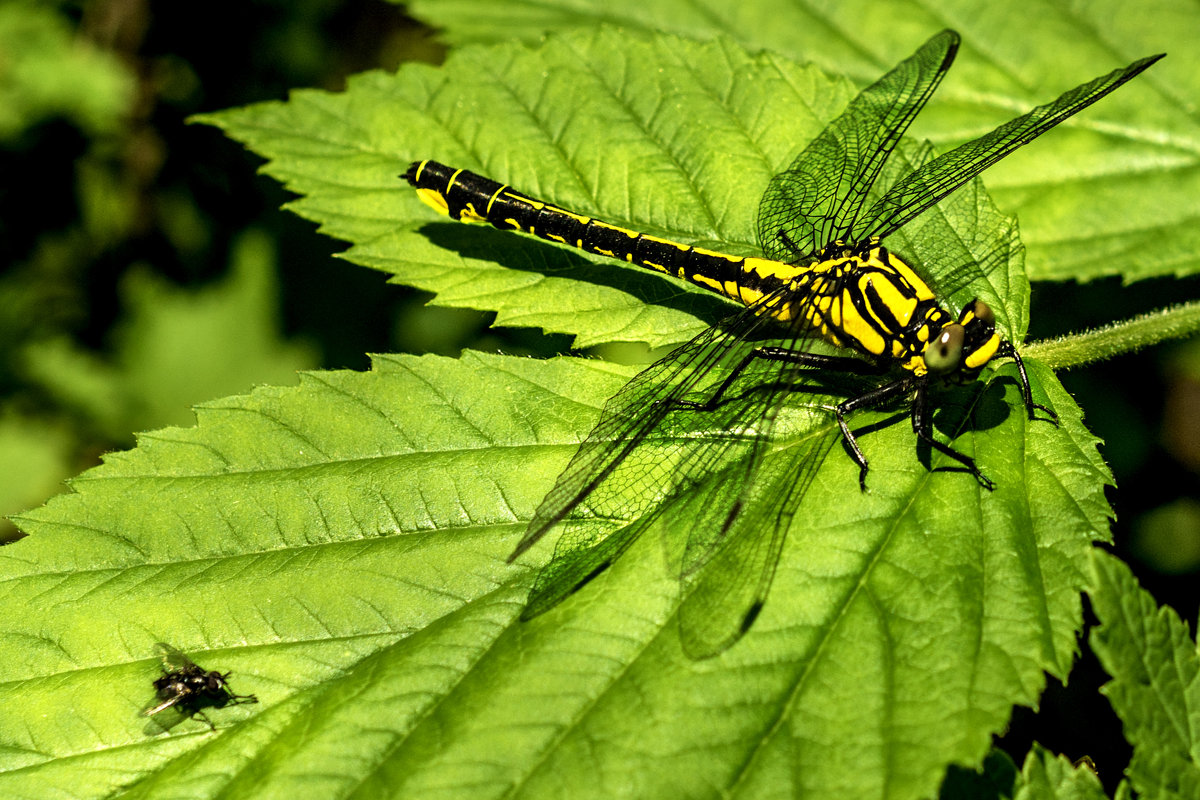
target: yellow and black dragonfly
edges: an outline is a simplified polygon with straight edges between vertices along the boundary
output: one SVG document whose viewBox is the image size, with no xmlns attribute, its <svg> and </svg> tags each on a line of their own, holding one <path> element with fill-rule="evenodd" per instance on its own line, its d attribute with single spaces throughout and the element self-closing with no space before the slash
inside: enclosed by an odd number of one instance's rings
<svg viewBox="0 0 1200 800">
<path fill-rule="evenodd" d="M 1057 423 L 1055 412 L 1036 402 L 1016 346 L 998 333 L 993 309 L 977 298 L 953 314 L 938 298 L 950 296 L 947 284 L 967 282 L 986 272 L 986 262 L 949 265 L 936 292 L 910 261 L 891 251 L 884 240 L 997 161 L 1108 94 L 1162 57 L 1153 55 L 1075 88 L 1048 103 L 893 179 L 885 191 L 876 187 L 897 144 L 949 69 L 960 43 L 957 33 L 944 30 L 860 94 L 765 188 L 756 227 L 763 257 L 738 257 L 642 234 L 531 197 L 483 176 L 432 161 L 413 162 L 405 176 L 425 202 L 453 219 L 489 223 L 665 273 L 709 289 L 745 307 L 641 372 L 605 405 L 599 421 L 541 504 L 510 561 L 553 530 L 560 533 L 554 556 L 536 578 L 523 618 L 547 611 L 604 569 L 664 514 L 688 520 L 689 532 L 672 557 L 686 588 L 679 621 L 684 650 L 696 658 L 725 651 L 749 629 L 765 603 L 787 530 L 834 436 L 823 433 L 793 436 L 786 457 L 767 457 L 787 400 L 831 375 L 878 375 L 869 388 L 830 406 L 841 440 L 859 468 L 859 487 L 865 489 L 869 463 L 846 419 L 857 410 L 910 401 L 912 428 L 921 442 L 949 458 L 988 491 L 994 486 L 971 457 L 932 437 L 930 389 L 973 381 L 993 358 L 1014 360 L 1027 415 Z"/>
</svg>

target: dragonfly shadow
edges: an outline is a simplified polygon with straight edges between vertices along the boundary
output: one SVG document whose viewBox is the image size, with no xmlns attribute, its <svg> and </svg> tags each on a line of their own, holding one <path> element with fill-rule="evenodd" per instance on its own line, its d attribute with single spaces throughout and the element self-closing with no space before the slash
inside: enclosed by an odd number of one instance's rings
<svg viewBox="0 0 1200 800">
<path fill-rule="evenodd" d="M 1016 380 L 1006 377 L 988 385 L 986 389 L 973 385 L 936 388 L 932 390 L 935 410 L 931 417 L 931 435 L 952 448 L 954 440 L 969 432 L 982 432 L 999 426 L 1014 412 L 1005 401 L 1004 382 Z M 911 398 L 898 398 L 878 409 L 893 412 L 866 424 L 856 424 L 855 413 L 846 418 L 851 431 L 868 453 L 871 434 L 883 432 L 899 424 L 909 431 L 911 416 Z M 822 376 L 822 393 L 840 389 L 842 399 L 853 397 L 879 385 L 861 376 Z M 912 440 L 919 461 L 926 470 L 933 472 L 972 472 L 966 466 L 950 461 L 934 468 L 932 460 L 934 447 L 914 434 Z M 848 457 L 853 458 L 853 451 L 849 443 L 843 439 L 843 449 Z"/>
<path fill-rule="evenodd" d="M 974 385 L 940 389 L 938 408 L 932 416 L 933 435 L 945 442 L 953 443 L 954 439 L 968 432 L 981 432 L 996 428 L 1005 422 L 1013 412 L 1011 407 L 1005 401 L 1005 389 L 1001 382 L 1015 381 L 1006 377 L 990 383 L 984 388 Z M 931 467 L 932 447 L 926 442 L 917 438 L 918 456 L 925 468 L 939 472 L 971 472 L 966 467 L 951 461 L 936 468 Z"/>
<path fill-rule="evenodd" d="M 539 274 L 549 277 L 562 277 L 620 290 L 645 303 L 681 311 L 696 317 L 705 324 L 712 325 L 729 316 L 738 306 L 712 293 L 701 289 L 689 290 L 670 277 L 641 268 L 622 269 L 607 265 L 599 265 L 565 248 L 547 248 L 546 243 L 530 237 L 514 236 L 509 232 L 482 225 L 467 227 L 457 222 L 430 222 L 417 229 L 434 244 L 464 257 L 495 263 L 508 269 Z"/>
</svg>

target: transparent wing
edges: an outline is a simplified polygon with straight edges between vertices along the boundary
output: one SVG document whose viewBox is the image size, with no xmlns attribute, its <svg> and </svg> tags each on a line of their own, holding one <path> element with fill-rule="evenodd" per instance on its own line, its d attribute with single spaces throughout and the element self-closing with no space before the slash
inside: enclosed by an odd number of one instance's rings
<svg viewBox="0 0 1200 800">
<path fill-rule="evenodd" d="M 169 644 L 159 642 L 154 646 L 162 661 L 165 673 L 198 669 L 188 656 Z"/>
<path fill-rule="evenodd" d="M 142 710 L 142 716 L 150 717 L 174 706 L 182 700 L 185 695 L 178 694 L 149 706 Z"/>
<path fill-rule="evenodd" d="M 873 236 L 884 238 L 1001 159 L 1100 99 L 1140 73 L 1161 58 L 1162 54 L 1142 59 L 1068 91 L 1052 102 L 1038 107 L 1007 123 L 928 162 L 891 187 L 847 234 L 848 241 L 863 241 Z"/>
<path fill-rule="evenodd" d="M 913 219 L 889 236 L 887 245 L 922 277 L 949 311 L 956 311 L 975 298 L 987 303 L 996 315 L 998 329 L 1009 339 L 1022 340 L 1027 321 L 1022 304 L 1012 302 L 1029 294 L 1023 271 L 1010 269 L 1010 262 L 1023 256 L 1014 219 L 1001 214 L 986 198 L 973 189 L 958 193 L 950 200 Z M 894 178 L 906 175 L 933 158 L 930 144 L 905 141 L 897 147 L 880 179 L 881 183 L 892 184 Z"/>
<path fill-rule="evenodd" d="M 764 372 L 778 373 L 781 365 L 752 362 L 715 408 L 707 410 L 680 406 L 680 402 L 704 402 L 714 395 L 723 380 L 756 345 L 755 333 L 772 325 L 749 309 L 718 326 L 714 326 L 643 371 L 606 403 L 600 419 L 538 509 L 526 533 L 510 558 L 514 559 L 553 529 L 559 534 L 554 556 L 537 577 L 522 618 L 531 618 L 551 608 L 613 562 L 670 505 L 672 498 L 697 486 L 711 471 L 734 470 L 744 482 L 753 473 L 758 455 L 757 440 L 767 432 L 763 425 L 773 392 L 760 386 Z"/>
<path fill-rule="evenodd" d="M 702 436 L 706 430 L 720 435 L 713 425 L 714 415 L 695 414 L 678 406 L 682 399 L 705 401 L 704 388 L 714 389 L 744 356 L 739 343 L 751 339 L 756 331 L 770 326 L 767 320 L 747 309 L 720 325 L 711 327 L 637 375 L 606 403 L 598 422 L 539 507 L 526 532 L 508 560 L 513 561 L 571 514 L 608 517 L 595 503 L 585 503 L 595 489 L 607 483 L 608 489 L 623 488 L 647 478 L 665 487 L 672 483 L 674 469 L 665 462 L 657 467 L 655 458 L 640 456 L 635 460 L 643 466 L 632 474 L 615 474 L 645 444 L 647 452 L 656 445 L 669 444 L 683 436 Z"/>
<path fill-rule="evenodd" d="M 845 395 L 844 379 L 779 361 L 752 358 L 711 408 L 680 407 L 681 402 L 705 402 L 754 348 L 768 343 L 801 350 L 809 344 L 804 334 L 765 342 L 757 335 L 766 323 L 751 309 L 718 328 L 710 329 L 640 374 L 605 406 L 601 419 L 539 509 L 515 555 L 552 529 L 560 532 L 553 558 L 537 576 L 522 618 L 528 619 L 550 609 L 608 566 L 648 528 L 661 527 L 669 561 L 686 587 L 679 618 L 682 644 L 690 656 L 703 659 L 724 651 L 746 632 L 766 600 L 786 533 L 817 469 L 841 434 L 827 407 Z"/>
<path fill-rule="evenodd" d="M 165 643 L 160 642 L 155 644 L 155 651 L 161 659 L 164 676 L 171 673 L 193 671 L 198 669 L 188 657 L 177 649 Z M 141 713 L 143 716 L 150 717 L 176 705 L 184 698 L 184 694 L 175 694 L 169 697 L 164 697 L 160 694 L 155 701 L 143 709 Z"/>
<path fill-rule="evenodd" d="M 530 618 L 548 610 L 604 569 L 665 513 L 669 521 L 686 520 L 686 532 L 668 535 L 669 559 L 683 577 L 698 571 L 732 534 L 742 539 L 783 537 L 778 524 L 790 517 L 761 500 L 778 496 L 773 484 L 764 490 L 758 471 L 769 447 L 778 412 L 798 387 L 796 365 L 752 358 L 711 408 L 684 407 L 683 402 L 702 403 L 714 397 L 725 378 L 757 347 L 766 343 L 757 334 L 769 324 L 749 308 L 721 326 L 708 330 L 640 374 L 606 404 L 600 420 L 538 510 L 514 558 L 552 529 L 560 532 L 554 555 L 536 578 L 523 617 Z M 730 588 L 730 597 L 765 596 L 774 562 L 725 573 L 724 579 L 758 588 Z M 740 619 L 746 612 L 731 605 L 719 611 Z M 789 347 L 804 347 L 804 336 L 787 338 Z M 771 545 L 764 551 L 778 555 L 778 547 Z M 764 581 L 755 571 L 770 571 Z"/>
<path fill-rule="evenodd" d="M 722 535 L 716 541 L 689 541 L 689 548 L 702 558 L 685 569 L 685 597 L 679 612 L 680 633 L 683 649 L 690 657 L 698 659 L 718 655 L 741 638 L 750 628 L 765 603 L 788 530 L 814 477 L 834 443 L 840 439 L 840 432 L 828 413 L 821 411 L 808 416 L 801 430 L 793 430 L 781 438 L 785 445 L 764 455 L 752 481 L 743 487 Z M 697 493 L 698 504 L 705 501 L 705 493 Z"/>
<path fill-rule="evenodd" d="M 867 197 L 889 155 L 940 82 L 956 53 L 960 37 L 948 29 L 931 38 L 920 49 L 854 98 L 843 113 L 797 156 L 788 169 L 772 178 L 761 200 L 758 217 L 758 239 L 767 258 L 795 263 L 838 239 L 847 241 Z"/>
</svg>

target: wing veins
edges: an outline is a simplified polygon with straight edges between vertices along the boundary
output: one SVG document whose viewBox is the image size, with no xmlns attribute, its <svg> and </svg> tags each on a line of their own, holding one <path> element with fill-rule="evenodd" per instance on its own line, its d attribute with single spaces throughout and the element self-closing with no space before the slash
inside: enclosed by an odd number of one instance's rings
<svg viewBox="0 0 1200 800">
<path fill-rule="evenodd" d="M 1051 102 L 1037 107 L 981 136 L 931 160 L 895 184 L 869 211 L 850 236 L 855 242 L 875 236 L 885 238 L 990 166 L 1105 96 L 1146 69 L 1163 56 L 1158 55 L 1145 58 L 1067 91 Z"/>
</svg>

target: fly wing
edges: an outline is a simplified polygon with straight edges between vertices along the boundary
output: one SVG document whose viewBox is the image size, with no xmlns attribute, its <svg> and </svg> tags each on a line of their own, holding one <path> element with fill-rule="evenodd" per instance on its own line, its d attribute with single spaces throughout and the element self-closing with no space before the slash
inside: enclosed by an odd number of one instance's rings
<svg viewBox="0 0 1200 800">
<path fill-rule="evenodd" d="M 811 255 L 836 240 L 858 241 L 849 237 L 866 199 L 889 155 L 914 119 L 926 103 L 955 57 L 960 37 L 948 29 L 932 37 L 920 49 L 854 98 L 843 113 L 801 152 L 788 169 L 771 179 L 760 203 L 757 233 L 763 252 L 773 260 L 793 263 Z"/>
<path fill-rule="evenodd" d="M 192 660 L 182 652 L 170 645 L 159 641 L 154 647 L 162 661 L 164 672 L 188 671 L 198 669 Z"/>
<path fill-rule="evenodd" d="M 142 715 L 148 717 L 152 716 L 172 707 L 181 701 L 185 697 L 181 694 L 178 694 L 147 707 L 142 711 Z"/>
<path fill-rule="evenodd" d="M 862 241 L 874 236 L 884 238 L 1001 159 L 1095 102 L 1139 74 L 1163 56 L 1160 54 L 1142 59 L 1068 91 L 1052 102 L 1038 107 L 1011 121 L 926 163 L 890 188 L 848 233 L 849 241 Z"/>
</svg>

